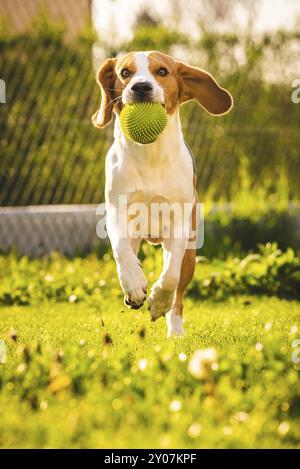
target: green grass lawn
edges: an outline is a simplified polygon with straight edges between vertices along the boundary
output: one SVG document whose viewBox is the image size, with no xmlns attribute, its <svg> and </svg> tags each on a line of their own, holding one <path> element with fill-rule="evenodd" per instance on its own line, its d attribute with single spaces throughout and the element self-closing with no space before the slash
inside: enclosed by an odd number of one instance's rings
<svg viewBox="0 0 300 469">
<path fill-rule="evenodd" d="M 62 276 L 74 289 L 67 301 L 59 297 L 44 299 L 27 297 L 28 305 L 5 305 L 4 299 L 0 308 L 0 336 L 7 344 L 6 364 L 0 365 L 0 447 L 59 447 L 87 448 L 102 447 L 119 448 L 150 447 L 171 448 L 180 447 L 191 448 L 300 447 L 300 407 L 299 380 L 300 366 L 292 362 L 293 340 L 300 337 L 300 302 L 272 297 L 248 295 L 231 296 L 223 301 L 196 298 L 194 294 L 185 300 L 185 337 L 167 340 L 164 318 L 151 324 L 146 305 L 139 311 L 125 310 L 115 276 L 115 266 L 111 260 L 99 261 L 89 259 L 69 261 L 62 258 L 49 261 L 13 261 L 6 257 L 2 269 L 12 270 L 10 287 L 21 284 L 23 289 L 16 298 L 25 293 L 25 282 L 22 272 L 27 272 L 27 290 L 32 291 L 42 275 L 49 283 L 62 282 Z M 217 356 L 211 360 L 191 359 L 195 350 L 213 348 Z M 101 286 L 94 294 L 81 294 L 80 283 L 91 285 L 92 278 Z M 77 270 L 82 272 L 82 278 L 78 276 L 76 285 L 74 278 Z"/>
</svg>

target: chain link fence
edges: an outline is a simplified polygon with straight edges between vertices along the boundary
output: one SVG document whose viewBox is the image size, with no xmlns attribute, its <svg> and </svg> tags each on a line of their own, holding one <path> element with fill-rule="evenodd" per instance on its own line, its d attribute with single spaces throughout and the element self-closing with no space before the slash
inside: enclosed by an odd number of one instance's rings
<svg viewBox="0 0 300 469">
<path fill-rule="evenodd" d="M 6 252 L 13 250 L 29 256 L 38 256 L 55 251 L 71 256 L 77 253 L 81 255 L 89 252 L 94 249 L 99 249 L 99 240 L 96 235 L 96 225 L 97 221 L 96 212 L 96 206 L 91 204 L 87 205 L 60 205 L 25 207 L 2 208 L 0 211 L 0 245 L 1 251 Z M 107 239 L 102 239 L 101 244 L 107 246 Z"/>
</svg>

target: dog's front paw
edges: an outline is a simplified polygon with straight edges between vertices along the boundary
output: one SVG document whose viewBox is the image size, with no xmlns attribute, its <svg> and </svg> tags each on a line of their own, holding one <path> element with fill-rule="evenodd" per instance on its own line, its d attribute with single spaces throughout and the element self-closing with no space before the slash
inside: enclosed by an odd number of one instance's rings
<svg viewBox="0 0 300 469">
<path fill-rule="evenodd" d="M 155 283 L 151 289 L 151 292 L 148 299 L 149 309 L 152 321 L 156 320 L 160 317 L 165 315 L 171 308 L 174 300 L 175 291 L 166 290 L 161 287 L 158 283 Z"/>
<path fill-rule="evenodd" d="M 146 298 L 147 288 L 147 281 L 140 266 L 136 262 L 136 265 L 132 265 L 130 269 L 119 270 L 119 275 L 120 283 L 125 295 L 124 302 L 128 307 L 132 309 L 136 309 L 140 308 L 143 304 Z"/>
</svg>

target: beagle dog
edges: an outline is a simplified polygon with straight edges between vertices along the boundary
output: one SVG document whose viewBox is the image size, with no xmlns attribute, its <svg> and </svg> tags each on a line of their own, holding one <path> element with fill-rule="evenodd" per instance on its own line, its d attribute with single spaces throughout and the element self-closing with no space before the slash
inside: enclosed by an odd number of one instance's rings
<svg viewBox="0 0 300 469">
<path fill-rule="evenodd" d="M 101 90 L 101 107 L 92 117 L 93 124 L 99 129 L 107 125 L 115 113 L 114 141 L 107 155 L 106 162 L 106 182 L 105 191 L 107 218 L 106 225 L 116 263 L 120 283 L 125 296 L 124 301 L 127 306 L 134 309 L 140 308 L 145 301 L 147 290 L 147 282 L 137 255 L 142 239 L 163 246 L 163 269 L 158 279 L 152 287 L 148 299 L 149 309 L 152 321 L 166 315 L 168 336 L 183 334 L 182 319 L 184 292 L 192 278 L 195 266 L 195 228 L 197 197 L 195 188 L 196 182 L 193 160 L 182 134 L 179 111 L 181 104 L 194 99 L 209 113 L 215 115 L 225 114 L 231 109 L 233 101 L 229 92 L 222 88 L 210 74 L 205 71 L 174 60 L 171 56 L 155 51 L 131 52 L 121 58 L 108 58 L 97 72 L 97 80 Z M 167 126 L 154 143 L 140 144 L 127 139 L 122 131 L 119 118 L 123 105 L 139 102 L 157 102 L 163 105 L 167 113 Z M 137 211 L 137 206 L 143 208 L 131 230 L 124 230 L 120 220 L 126 221 L 129 225 Z M 187 217 L 175 217 L 169 207 L 189 208 Z M 171 229 L 165 230 L 165 215 L 172 220 Z M 151 208 L 160 204 L 165 207 L 164 213 Z M 182 219 L 187 220 L 188 227 L 183 223 Z"/>
</svg>

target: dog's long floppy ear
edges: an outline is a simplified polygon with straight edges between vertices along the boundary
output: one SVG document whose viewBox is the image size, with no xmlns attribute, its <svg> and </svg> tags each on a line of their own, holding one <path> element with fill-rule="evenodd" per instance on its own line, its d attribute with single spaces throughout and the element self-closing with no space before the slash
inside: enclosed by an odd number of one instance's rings
<svg viewBox="0 0 300 469">
<path fill-rule="evenodd" d="M 102 128 L 106 126 L 110 121 L 112 117 L 113 106 L 114 104 L 113 99 L 115 98 L 114 93 L 114 86 L 116 77 L 115 68 L 116 63 L 118 59 L 112 58 L 108 58 L 103 64 L 100 68 L 97 73 L 97 81 L 100 86 L 101 92 L 101 104 L 99 109 L 92 117 L 92 122 L 94 126 L 98 128 Z"/>
<path fill-rule="evenodd" d="M 215 79 L 206 71 L 193 67 L 181 62 L 177 62 L 177 73 L 179 81 L 179 96 L 180 104 L 190 100 L 196 100 L 205 110 L 214 115 L 221 115 L 228 112 L 231 108 L 233 104 L 233 99 L 229 92 L 219 86 Z"/>
</svg>

